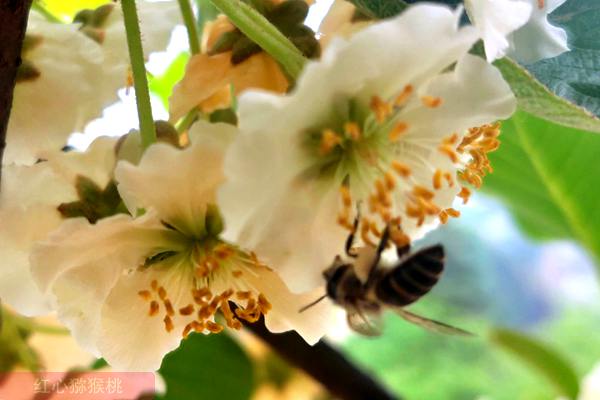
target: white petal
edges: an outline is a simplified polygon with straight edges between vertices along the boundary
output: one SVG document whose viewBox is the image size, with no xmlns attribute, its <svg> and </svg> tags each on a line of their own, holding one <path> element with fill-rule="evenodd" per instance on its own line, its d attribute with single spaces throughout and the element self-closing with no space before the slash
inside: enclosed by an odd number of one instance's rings
<svg viewBox="0 0 600 400">
<path fill-rule="evenodd" d="M 532 6 L 527 0 L 465 0 L 465 6 L 469 16 L 474 25 L 477 27 L 483 40 L 487 59 L 490 62 L 504 56 L 509 48 L 509 42 L 507 38 L 509 34 L 521 27 L 529 20 L 532 12 Z"/>
<path fill-rule="evenodd" d="M 91 145 L 87 152 L 54 153 L 48 156 L 48 161 L 29 166 L 4 165 L 2 173 L 3 177 L 0 195 L 0 259 L 0 295 L 6 303 L 25 315 L 36 315 L 48 313 L 48 301 L 35 284 L 29 268 L 29 254 L 35 242 L 45 239 L 49 232 L 58 227 L 62 220 L 57 208 L 60 204 L 77 200 L 74 184 L 76 175 L 88 176 L 100 185 L 104 185 L 108 180 L 114 165 L 114 140 L 99 139 Z"/>
<path fill-rule="evenodd" d="M 181 270 L 173 269 L 161 271 L 151 268 L 143 272 L 136 272 L 129 275 L 122 276 L 107 298 L 102 308 L 101 315 L 101 326 L 98 347 L 102 355 L 112 367 L 118 370 L 145 371 L 153 371 L 158 369 L 165 354 L 178 347 L 181 340 L 181 333 L 185 322 L 183 318 L 175 316 L 174 321 L 175 329 L 168 334 L 165 329 L 162 316 L 149 317 L 148 312 L 148 303 L 139 297 L 138 292 L 149 288 L 152 280 L 157 280 L 166 290 L 173 304 L 191 304 L 192 275 L 180 274 Z"/>
<path fill-rule="evenodd" d="M 114 174 L 119 184 L 119 192 L 130 210 L 133 214 L 140 208 L 154 208 L 162 219 L 183 231 L 192 234 L 199 234 L 198 230 L 203 228 L 204 214 L 207 204 L 216 203 L 215 194 L 217 188 L 224 179 L 222 167 L 225 148 L 227 143 L 235 132 L 235 127 L 225 124 L 196 123 L 190 133 L 192 143 L 190 147 L 180 150 L 163 143 L 154 144 L 147 150 L 138 167 L 126 162 L 120 162 Z"/>
<path fill-rule="evenodd" d="M 100 313 L 102 305 L 119 278 L 128 270 L 135 270 L 148 257 L 161 251 L 179 249 L 177 238 L 172 237 L 173 233 L 163 227 L 153 213 L 149 213 L 133 221 L 130 216 L 120 215 L 100 220 L 96 225 L 92 225 L 82 218 L 66 220 L 48 239 L 37 244 L 31 254 L 31 267 L 34 278 L 42 290 L 52 296 L 60 319 L 71 331 L 80 344 L 89 351 L 99 354 L 96 346 L 100 333 Z"/>
<path fill-rule="evenodd" d="M 525 26 L 515 32 L 512 37 L 513 47 L 508 55 L 523 63 L 532 63 L 542 59 L 558 56 L 562 53 L 569 50 L 567 44 L 567 34 L 563 29 L 550 24 L 547 19 L 547 15 L 566 0 L 561 0 L 553 2 L 545 0 L 545 8 L 541 9 L 537 7 L 537 1 L 535 1 L 534 10 L 530 20 Z"/>
<path fill-rule="evenodd" d="M 247 282 L 266 297 L 273 307 L 265 316 L 266 327 L 272 332 L 277 333 L 294 330 L 303 337 L 306 342 L 313 345 L 323 337 L 332 326 L 332 320 L 339 311 L 327 298 L 301 313 L 300 309 L 325 294 L 325 288 L 322 286 L 310 292 L 301 294 L 292 294 L 282 280 L 275 272 L 260 269 L 255 277 L 244 275 Z"/>
<path fill-rule="evenodd" d="M 39 152 L 47 150 L 59 150 L 66 145 L 68 136 L 75 131 L 82 130 L 86 123 L 100 114 L 106 98 L 100 95 L 103 85 L 102 78 L 102 67 L 103 58 L 100 46 L 78 31 L 76 25 L 55 24 L 44 21 L 32 12 L 27 33 L 43 36 L 42 42 L 24 56 L 40 71 L 41 75 L 36 80 L 21 82 L 16 85 L 11 115 L 8 128 L 7 143 L 3 163 L 33 164 L 39 157 Z"/>
</svg>

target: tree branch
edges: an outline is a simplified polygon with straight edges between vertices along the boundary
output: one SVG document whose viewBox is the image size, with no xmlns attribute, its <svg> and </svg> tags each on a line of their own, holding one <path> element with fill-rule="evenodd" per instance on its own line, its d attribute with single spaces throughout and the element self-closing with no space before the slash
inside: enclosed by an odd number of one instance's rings
<svg viewBox="0 0 600 400">
<path fill-rule="evenodd" d="M 274 334 L 268 331 L 264 324 L 263 318 L 258 322 L 253 324 L 245 323 L 246 327 L 270 346 L 282 357 L 293 365 L 303 370 L 324 386 L 334 397 L 346 400 L 385 400 L 400 399 L 389 392 L 367 374 L 359 369 L 334 348 L 322 341 L 313 346 L 308 345 L 296 332 L 290 332 L 279 334 Z"/>
<path fill-rule="evenodd" d="M 27 24 L 28 14 L 31 4 L 31 0 L 0 0 L 0 173 L 1 175 L 2 158 L 6 144 L 6 134 L 12 103 L 17 71 L 18 68 L 21 63 L 21 50 Z"/>
</svg>

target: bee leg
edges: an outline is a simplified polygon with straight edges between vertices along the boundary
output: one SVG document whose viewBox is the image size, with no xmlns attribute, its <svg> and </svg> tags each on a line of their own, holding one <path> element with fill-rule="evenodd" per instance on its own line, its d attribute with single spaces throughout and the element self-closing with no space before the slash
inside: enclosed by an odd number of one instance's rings
<svg viewBox="0 0 600 400">
<path fill-rule="evenodd" d="M 345 245 L 345 250 L 346 254 L 350 257 L 356 258 L 358 255 L 353 250 L 354 238 L 357 231 L 360 219 L 360 211 L 357 206 L 357 213 L 353 223 L 353 227 L 352 230 L 347 238 Z"/>
<path fill-rule="evenodd" d="M 373 261 L 365 284 L 368 286 L 375 276 L 375 272 L 378 268 L 379 262 L 380 262 L 381 254 L 386 248 L 389 241 L 389 227 L 387 225 L 382 234 L 381 239 L 379 243 L 377 248 L 375 257 Z"/>
</svg>

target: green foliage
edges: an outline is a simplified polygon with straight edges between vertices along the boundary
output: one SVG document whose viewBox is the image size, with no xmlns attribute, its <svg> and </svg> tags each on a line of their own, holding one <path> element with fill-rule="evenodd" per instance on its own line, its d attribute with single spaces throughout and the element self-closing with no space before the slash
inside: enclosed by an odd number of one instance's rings
<svg viewBox="0 0 600 400">
<path fill-rule="evenodd" d="M 192 334 L 184 341 L 179 348 L 165 356 L 159 371 L 165 381 L 167 388 L 166 394 L 160 399 L 167 400 L 223 399 L 234 400 L 247 400 L 252 392 L 254 381 L 252 365 L 250 360 L 238 344 L 225 334 L 212 335 Z"/>
<path fill-rule="evenodd" d="M 537 80 L 522 67 L 508 58 L 497 60 L 494 64 L 501 72 L 513 91 L 518 100 L 518 105 L 520 109 L 536 116 L 564 126 L 572 127 L 595 132 L 600 132 L 600 120 L 585 110 L 577 106 L 554 94 Z"/>
<path fill-rule="evenodd" d="M 493 343 L 522 360 L 547 378 L 549 382 L 555 386 L 559 394 L 566 396 L 571 399 L 576 399 L 579 392 L 579 378 L 568 361 L 567 361 L 553 349 L 542 343 L 530 337 L 514 331 L 503 329 L 496 329 L 491 331 L 490 338 Z"/>
<path fill-rule="evenodd" d="M 590 251 L 596 258 L 600 260 L 600 211 L 597 204 L 600 176 L 600 165 L 597 161 L 597 156 L 600 149 L 600 136 L 573 128 L 567 128 L 519 111 L 503 125 L 503 144 L 497 152 L 491 154 L 491 161 L 496 171 L 486 179 L 483 189 L 502 198 L 515 215 L 520 224 L 530 234 L 541 239 L 560 238 L 569 238 L 576 239 Z"/>
<path fill-rule="evenodd" d="M 569 36 L 569 44 L 572 50 L 550 59 L 542 60 L 528 67 L 535 76 L 555 93 L 574 102 L 575 103 L 600 116 L 600 79 L 597 74 L 600 69 L 600 28 L 598 22 L 600 18 L 600 3 L 587 0 L 572 0 L 567 2 L 554 13 L 552 20 L 566 29 Z"/>
<path fill-rule="evenodd" d="M 186 66 L 190 56 L 188 52 L 182 52 L 175 58 L 169 66 L 162 74 L 149 77 L 149 87 L 151 92 L 159 97 L 167 110 L 169 106 L 168 100 L 171 95 L 174 85 L 180 81 L 184 75 Z"/>
<path fill-rule="evenodd" d="M 375 19 L 380 19 L 392 17 L 402 12 L 408 5 L 404 0 L 387 0 L 383 1 L 375 0 L 350 0 L 362 13 L 368 17 Z"/>
</svg>

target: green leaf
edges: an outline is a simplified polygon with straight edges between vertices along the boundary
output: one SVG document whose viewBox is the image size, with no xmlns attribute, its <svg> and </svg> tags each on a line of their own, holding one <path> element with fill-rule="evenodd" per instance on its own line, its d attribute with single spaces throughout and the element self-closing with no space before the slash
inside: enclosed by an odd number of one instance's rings
<svg viewBox="0 0 600 400">
<path fill-rule="evenodd" d="M 600 18 L 600 3 L 596 1 L 584 0 L 569 0 L 554 11 L 549 18 L 550 22 L 563 28 L 568 32 L 569 48 L 590 49 L 600 50 L 600 24 L 597 23 Z"/>
<path fill-rule="evenodd" d="M 509 84 L 518 100 L 518 104 L 520 109 L 534 115 L 561 125 L 600 133 L 600 120 L 584 109 L 575 105 L 551 92 L 550 90 L 538 81 L 526 70 L 515 62 L 507 58 L 497 60 L 494 64 L 501 72 L 504 78 Z"/>
<path fill-rule="evenodd" d="M 600 65 L 600 50 L 575 49 L 550 59 L 542 60 L 530 66 L 529 70 L 552 90 L 556 94 L 569 100 L 600 117 Z"/>
<path fill-rule="evenodd" d="M 193 333 L 184 341 L 178 349 L 165 356 L 159 371 L 165 381 L 167 389 L 166 394 L 160 399 L 169 400 L 223 399 L 232 400 L 247 400 L 252 393 L 254 381 L 252 363 L 242 349 L 231 338 L 224 334 L 203 335 Z"/>
<path fill-rule="evenodd" d="M 350 0 L 362 13 L 371 18 L 380 19 L 392 17 L 401 13 L 408 5 L 405 1 L 401 0 Z"/>
<path fill-rule="evenodd" d="M 577 240 L 600 261 L 600 211 L 597 200 L 600 193 L 600 164 L 597 159 L 600 152 L 600 136 L 586 131 L 564 127 L 531 115 L 519 110 L 514 116 L 503 124 L 501 137 L 502 143 L 498 151 L 490 154 L 490 159 L 495 172 L 486 178 L 483 189 L 488 192 L 504 200 L 526 232 L 537 238 L 546 239 L 568 238 Z"/>
<path fill-rule="evenodd" d="M 550 383 L 554 385 L 558 393 L 574 400 L 576 399 L 579 392 L 579 379 L 569 363 L 562 356 L 546 345 L 534 339 L 520 333 L 504 329 L 495 329 L 490 334 L 490 340 L 495 344 L 504 350 L 514 355 L 546 377 Z"/>
<path fill-rule="evenodd" d="M 151 92 L 159 97 L 167 110 L 169 106 L 168 99 L 172 93 L 174 85 L 180 81 L 184 75 L 186 66 L 190 56 L 188 52 L 182 52 L 176 57 L 165 71 L 160 75 L 156 75 L 149 78 L 149 87 Z"/>
</svg>

